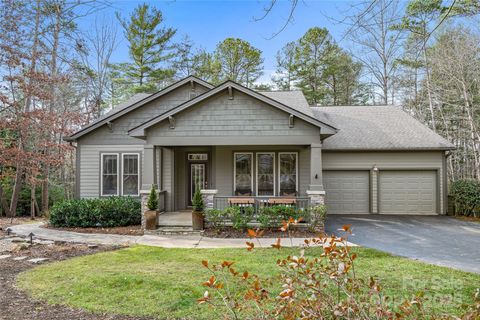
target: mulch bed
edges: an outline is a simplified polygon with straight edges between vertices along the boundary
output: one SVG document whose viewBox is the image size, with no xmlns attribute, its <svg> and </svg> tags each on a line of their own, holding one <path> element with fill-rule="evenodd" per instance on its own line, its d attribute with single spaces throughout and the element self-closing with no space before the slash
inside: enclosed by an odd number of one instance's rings
<svg viewBox="0 0 480 320">
<path fill-rule="evenodd" d="M 469 216 L 465 216 L 457 215 L 458 216 L 453 216 L 457 219 L 471 222 L 475 222 L 480 223 L 480 217 Z"/>
<path fill-rule="evenodd" d="M 90 227 L 86 228 L 74 227 L 76 228 L 70 228 L 64 227 L 60 228 L 54 227 L 46 224 L 41 227 L 49 228 L 57 230 L 65 231 L 69 231 L 81 233 L 93 233 L 112 234 L 125 235 L 140 236 L 144 234 L 144 233 L 140 225 L 120 227 L 104 228 L 99 227 L 99 228 Z"/>
<path fill-rule="evenodd" d="M 36 300 L 30 297 L 24 292 L 15 287 L 15 278 L 19 273 L 34 267 L 37 265 L 25 260 L 15 262 L 12 258 L 0 259 L 0 319 L 19 320 L 23 320 L 80 319 L 91 320 L 96 319 L 105 320 L 109 319 L 130 320 L 150 319 L 151 318 L 114 315 L 110 314 L 95 314 L 79 309 L 74 309 L 66 306 L 50 305 L 43 301 Z M 48 262 L 56 261 L 78 256 L 116 249 L 116 247 L 106 246 L 90 247 L 86 245 L 76 244 L 56 244 L 52 245 L 37 245 L 24 249 L 11 252 L 4 252 L 0 254 L 10 254 L 13 256 L 28 256 L 29 258 L 49 258 Z"/>
<path fill-rule="evenodd" d="M 207 237 L 218 238 L 244 238 L 248 237 L 247 231 L 238 230 L 229 227 L 218 230 L 208 228 L 204 230 L 203 236 Z M 297 238 L 310 238 L 319 236 L 319 232 L 312 232 L 305 228 L 295 228 L 290 231 L 290 236 Z M 289 237 L 289 232 L 283 232 L 277 229 L 266 229 L 261 237 L 266 238 L 285 238 Z"/>
</svg>

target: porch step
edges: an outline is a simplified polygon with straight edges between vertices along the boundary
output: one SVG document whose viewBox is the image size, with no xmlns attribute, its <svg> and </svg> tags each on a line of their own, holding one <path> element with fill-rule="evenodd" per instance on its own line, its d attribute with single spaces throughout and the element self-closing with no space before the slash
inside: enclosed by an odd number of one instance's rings
<svg viewBox="0 0 480 320">
<path fill-rule="evenodd" d="M 203 230 L 195 230 L 194 231 L 192 227 L 180 226 L 158 226 L 158 228 L 149 232 L 150 234 L 165 235 L 199 235 L 203 234 Z"/>
</svg>

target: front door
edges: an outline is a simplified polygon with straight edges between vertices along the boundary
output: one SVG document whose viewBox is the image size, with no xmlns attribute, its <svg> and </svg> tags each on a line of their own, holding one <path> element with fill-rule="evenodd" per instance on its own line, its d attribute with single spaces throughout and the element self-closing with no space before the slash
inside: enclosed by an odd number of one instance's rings
<svg viewBox="0 0 480 320">
<path fill-rule="evenodd" d="M 205 162 L 189 162 L 189 177 L 188 194 L 189 192 L 188 201 L 188 205 L 191 206 L 192 204 L 192 199 L 195 192 L 197 188 L 204 189 L 207 187 L 207 171 L 206 173 L 207 163 Z"/>
</svg>

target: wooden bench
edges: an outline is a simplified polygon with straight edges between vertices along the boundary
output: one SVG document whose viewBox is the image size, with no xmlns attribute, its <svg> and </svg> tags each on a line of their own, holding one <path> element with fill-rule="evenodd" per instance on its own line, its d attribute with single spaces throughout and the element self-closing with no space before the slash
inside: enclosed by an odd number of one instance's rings
<svg viewBox="0 0 480 320">
<path fill-rule="evenodd" d="M 242 198 L 228 198 L 228 200 L 227 200 L 230 205 L 244 205 L 242 206 L 249 205 L 253 205 L 255 202 L 254 198 L 251 198 L 246 197 Z"/>
<path fill-rule="evenodd" d="M 268 204 L 271 205 L 292 205 L 296 204 L 296 199 L 294 198 L 272 198 L 268 199 Z"/>
</svg>

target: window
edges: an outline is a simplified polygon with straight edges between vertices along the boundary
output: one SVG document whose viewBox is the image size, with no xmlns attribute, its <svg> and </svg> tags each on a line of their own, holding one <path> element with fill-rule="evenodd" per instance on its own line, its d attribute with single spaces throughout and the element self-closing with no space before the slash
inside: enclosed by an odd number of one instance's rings
<svg viewBox="0 0 480 320">
<path fill-rule="evenodd" d="M 131 154 L 126 153 L 122 155 L 122 194 L 126 195 L 139 196 L 139 153 Z"/>
<path fill-rule="evenodd" d="M 298 164 L 297 159 L 298 155 L 297 153 L 278 153 L 279 161 L 279 196 L 295 196 L 298 192 L 297 188 L 298 182 L 297 178 Z"/>
<path fill-rule="evenodd" d="M 235 195 L 252 195 L 253 184 L 252 171 L 252 163 L 253 153 L 234 153 L 234 191 Z"/>
<path fill-rule="evenodd" d="M 101 195 L 119 195 L 118 181 L 119 171 L 118 160 L 119 154 L 105 154 L 107 153 L 101 155 Z"/>
<path fill-rule="evenodd" d="M 274 175 L 275 167 L 275 153 L 257 153 L 257 196 L 271 196 L 275 195 L 275 173 Z"/>
</svg>

